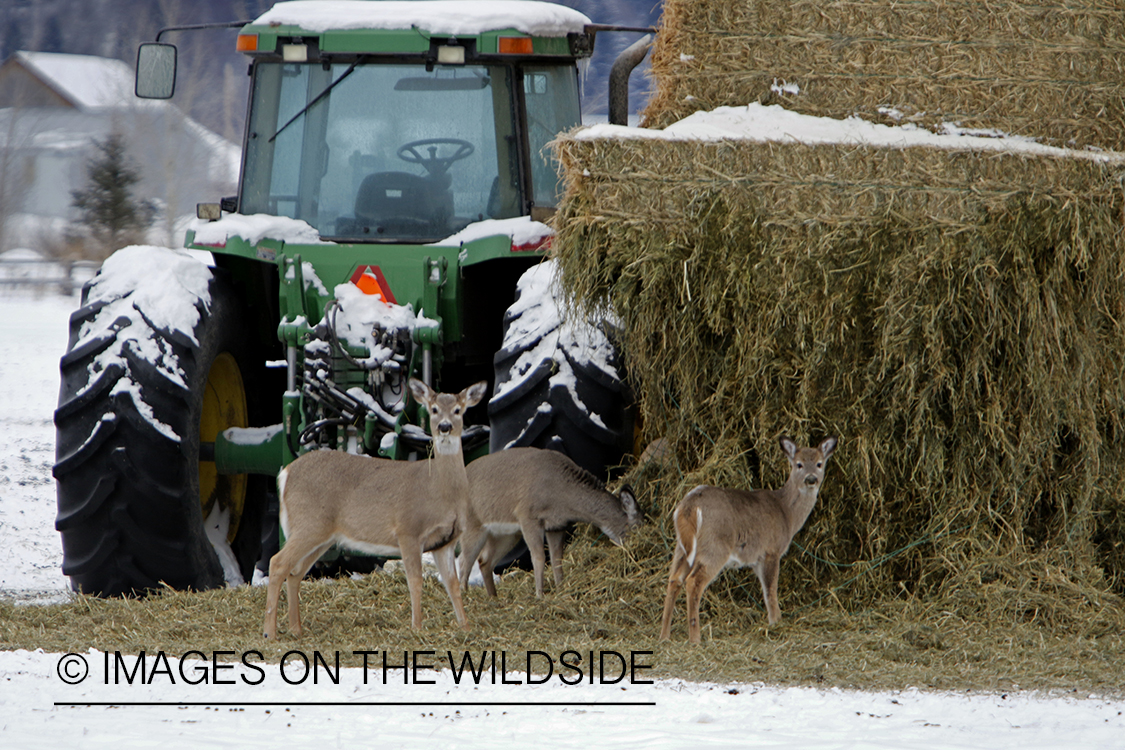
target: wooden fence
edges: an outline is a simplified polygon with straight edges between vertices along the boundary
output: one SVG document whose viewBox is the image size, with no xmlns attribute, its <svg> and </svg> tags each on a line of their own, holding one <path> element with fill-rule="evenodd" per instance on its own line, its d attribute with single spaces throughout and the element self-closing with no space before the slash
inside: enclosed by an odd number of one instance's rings
<svg viewBox="0 0 1125 750">
<path fill-rule="evenodd" d="M 95 274 L 100 264 L 94 261 L 60 261 L 43 258 L 0 257 L 0 295 L 19 290 L 32 290 L 38 293 L 53 291 L 68 296 Z"/>
</svg>

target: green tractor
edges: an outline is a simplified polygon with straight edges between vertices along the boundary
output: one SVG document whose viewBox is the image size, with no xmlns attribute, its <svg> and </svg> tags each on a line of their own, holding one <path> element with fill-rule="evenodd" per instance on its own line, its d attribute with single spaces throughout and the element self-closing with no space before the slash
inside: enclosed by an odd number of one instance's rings
<svg viewBox="0 0 1125 750">
<path fill-rule="evenodd" d="M 236 47 L 249 56 L 251 83 L 238 196 L 200 206 L 184 250 L 132 246 L 115 253 L 83 290 L 81 306 L 72 316 L 56 415 L 58 519 L 64 550 L 63 571 L 77 591 L 106 596 L 129 595 L 160 587 L 202 589 L 247 581 L 276 537 L 275 473 L 304 451 L 333 448 L 403 460 L 427 454 L 426 422 L 405 386 L 411 375 L 449 392 L 486 378 L 492 384 L 491 399 L 466 421 L 466 456 L 527 444 L 563 451 L 589 470 L 603 473 L 633 447 L 628 398 L 605 326 L 570 325 L 558 314 L 549 263 L 542 263 L 552 233 L 545 224 L 560 198 L 559 177 L 547 143 L 580 122 L 579 66 L 592 52 L 597 27 L 577 11 L 541 2 L 283 2 L 239 30 Z M 138 52 L 137 96 L 168 99 L 175 86 L 175 49 L 158 38 Z M 622 120 L 622 83 L 647 50 L 643 39 L 620 57 L 611 84 L 611 120 Z"/>
</svg>

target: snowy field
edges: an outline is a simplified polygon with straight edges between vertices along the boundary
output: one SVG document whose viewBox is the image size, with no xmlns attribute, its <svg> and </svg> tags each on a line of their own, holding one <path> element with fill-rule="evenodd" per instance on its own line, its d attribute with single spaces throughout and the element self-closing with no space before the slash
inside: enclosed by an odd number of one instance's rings
<svg viewBox="0 0 1125 750">
<path fill-rule="evenodd" d="M 323 672 L 315 685 L 299 668 L 286 673 L 249 655 L 248 666 L 186 661 L 147 662 L 146 679 L 128 683 L 120 674 L 136 665 L 75 646 L 76 655 L 0 650 L 0 747 L 136 748 L 321 746 L 506 748 L 614 746 L 660 749 L 684 747 L 841 748 L 1125 748 L 1125 702 L 1089 697 L 1052 697 L 1029 694 L 965 694 L 922 692 L 905 687 L 899 692 L 868 693 L 837 690 L 779 689 L 752 683 L 715 685 L 679 682 L 564 685 L 557 674 L 543 685 L 508 684 L 486 677 L 475 687 L 465 675 L 458 686 L 451 671 L 418 675 L 435 684 L 404 683 L 400 672 L 391 672 L 386 685 L 381 670 L 346 669 L 339 671 L 336 685 Z M 58 393 L 57 362 L 66 345 L 67 319 L 77 300 L 53 296 L 0 297 L 0 421 L 0 596 L 34 606 L 67 597 L 54 514 L 52 413 Z M 509 672 L 509 682 L 525 677 Z"/>
<path fill-rule="evenodd" d="M 6 354 L 0 358 L 0 590 L 5 596 L 62 598 L 68 589 L 60 570 L 62 555 L 58 534 L 54 530 L 54 483 L 50 472 L 54 461 L 54 430 L 51 417 L 57 402 L 59 383 L 59 359 L 66 348 L 69 313 L 77 307 L 77 296 L 73 299 L 48 293 L 40 297 L 29 292 L 18 296 L 0 296 L 0 350 Z"/>
</svg>

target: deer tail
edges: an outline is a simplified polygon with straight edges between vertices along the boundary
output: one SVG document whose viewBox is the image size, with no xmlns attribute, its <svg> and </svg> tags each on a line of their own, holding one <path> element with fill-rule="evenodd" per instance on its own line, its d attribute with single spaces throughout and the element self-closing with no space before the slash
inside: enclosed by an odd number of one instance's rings
<svg viewBox="0 0 1125 750">
<path fill-rule="evenodd" d="M 702 508 L 689 502 L 684 502 L 677 508 L 673 518 L 678 542 L 683 552 L 689 569 L 693 568 L 698 550 L 698 539 L 699 531 L 702 525 Z M 694 493 L 690 493 L 685 497 L 685 501 L 689 500 Z"/>
</svg>

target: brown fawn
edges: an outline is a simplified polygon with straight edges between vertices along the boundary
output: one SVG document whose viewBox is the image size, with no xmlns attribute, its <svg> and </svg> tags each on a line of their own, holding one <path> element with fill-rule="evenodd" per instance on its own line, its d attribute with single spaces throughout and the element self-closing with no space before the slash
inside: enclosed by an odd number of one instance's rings
<svg viewBox="0 0 1125 750">
<path fill-rule="evenodd" d="M 669 640 L 675 601 L 681 587 L 686 587 L 689 637 L 692 643 L 700 643 L 699 607 L 703 593 L 718 574 L 726 567 L 751 567 L 757 573 L 762 589 L 770 625 L 775 625 L 781 617 L 777 593 L 780 560 L 812 511 L 823 481 L 826 464 L 837 445 L 837 437 L 827 437 L 817 448 L 799 447 L 788 437 L 780 437 L 780 444 L 790 463 L 790 474 L 783 487 L 776 490 L 741 490 L 702 485 L 688 492 L 673 512 L 676 541 L 666 594 L 660 639 Z"/>
<path fill-rule="evenodd" d="M 492 573 L 497 562 L 518 543 L 521 533 L 529 549 L 533 565 L 537 596 L 542 598 L 544 589 L 544 536 L 547 541 L 555 586 L 562 585 L 562 550 L 565 526 L 577 522 L 595 524 L 616 544 L 621 544 L 622 538 L 641 519 L 631 488 L 624 486 L 617 497 L 607 491 L 601 481 L 560 452 L 529 447 L 507 449 L 481 457 L 468 465 L 470 512 L 461 541 L 460 574 L 462 588 L 466 587 L 473 562 L 479 559 L 485 587 L 490 596 L 497 596 Z"/>
<path fill-rule="evenodd" d="M 467 630 L 469 626 L 463 608 L 453 552 L 468 513 L 468 483 L 460 439 L 465 411 L 483 398 L 488 384 L 482 381 L 454 395 L 436 392 L 417 379 L 410 379 L 409 386 L 414 399 L 426 408 L 431 426 L 433 458 L 413 462 L 395 461 L 328 450 L 313 451 L 302 456 L 279 473 L 280 523 L 286 539 L 284 547 L 271 558 L 264 629 L 265 638 L 276 638 L 278 600 L 283 579 L 287 586 L 289 629 L 294 636 L 300 636 L 299 589 L 302 579 L 319 557 L 334 544 L 377 556 L 401 556 L 409 587 L 412 628 L 421 627 L 422 552 L 432 552 L 459 624 Z"/>
</svg>

